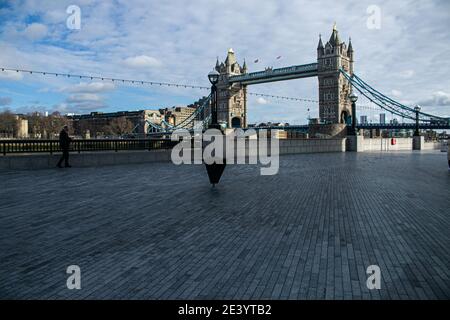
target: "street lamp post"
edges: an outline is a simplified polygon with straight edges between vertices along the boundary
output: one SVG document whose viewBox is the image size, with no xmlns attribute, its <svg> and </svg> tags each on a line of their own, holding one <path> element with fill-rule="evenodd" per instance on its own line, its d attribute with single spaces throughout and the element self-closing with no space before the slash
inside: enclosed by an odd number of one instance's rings
<svg viewBox="0 0 450 320">
<path fill-rule="evenodd" d="M 349 135 L 356 135 L 356 103 L 358 99 L 358 96 L 354 93 L 352 92 L 349 97 L 350 100 L 352 104 L 352 123 L 350 133 Z"/>
<path fill-rule="evenodd" d="M 217 113 L 217 85 L 219 78 L 219 74 L 215 69 L 208 74 L 208 78 L 211 84 L 212 84 L 211 89 L 211 109 L 212 115 L 211 113 L 212 118 L 210 128 L 220 128 L 220 125 L 218 124 Z"/>
<path fill-rule="evenodd" d="M 211 123 L 208 128 L 217 129 L 221 130 L 221 134 L 223 135 L 223 132 L 217 118 L 217 88 L 216 86 L 219 80 L 219 74 L 216 70 L 212 70 L 208 75 L 209 80 L 212 85 L 211 90 Z M 207 172 L 210 182 L 214 186 L 219 182 L 222 175 L 224 171 L 226 164 L 226 160 L 224 157 L 222 163 L 218 163 L 214 162 L 212 164 L 208 164 L 205 162 Z"/>
<path fill-rule="evenodd" d="M 415 114 L 416 112 L 416 116 L 415 129 L 414 136 L 420 136 L 419 125 L 419 113 L 421 109 L 422 108 L 418 105 L 417 104 L 414 108 Z"/>
</svg>

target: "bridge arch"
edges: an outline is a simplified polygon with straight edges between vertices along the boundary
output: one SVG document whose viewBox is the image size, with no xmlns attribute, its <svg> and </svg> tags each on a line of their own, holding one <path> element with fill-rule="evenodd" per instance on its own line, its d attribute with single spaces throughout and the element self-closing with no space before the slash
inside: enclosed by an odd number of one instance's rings
<svg viewBox="0 0 450 320">
<path fill-rule="evenodd" d="M 233 117 L 231 120 L 231 127 L 234 128 L 241 128 L 242 126 L 242 121 L 240 117 Z"/>
<path fill-rule="evenodd" d="M 343 124 L 349 124 L 348 121 L 349 123 L 350 117 L 351 117 L 349 112 L 348 111 L 344 109 L 345 110 L 342 110 L 340 117 L 340 123 Z"/>
</svg>

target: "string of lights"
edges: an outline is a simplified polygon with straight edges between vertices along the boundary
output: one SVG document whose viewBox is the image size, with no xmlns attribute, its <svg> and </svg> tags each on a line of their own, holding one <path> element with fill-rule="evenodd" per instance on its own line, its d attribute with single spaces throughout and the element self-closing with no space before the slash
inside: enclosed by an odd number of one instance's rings
<svg viewBox="0 0 450 320">
<path fill-rule="evenodd" d="M 67 73 L 61 73 L 42 71 L 19 69 L 13 69 L 9 68 L 1 67 L 1 72 L 12 72 L 30 74 L 37 74 L 47 76 L 51 76 L 67 78 L 78 79 L 96 80 L 105 81 L 110 81 L 114 83 L 123 83 L 139 85 L 161 86 L 181 88 L 197 89 L 206 90 L 210 90 L 210 87 L 185 84 L 171 83 L 165 82 L 151 81 L 139 80 L 116 78 L 99 76 L 87 75 L 83 75 Z M 316 100 L 284 96 L 258 93 L 247 92 L 248 95 L 284 100 L 299 101 L 304 102 L 319 103 Z"/>
<path fill-rule="evenodd" d="M 317 103 L 320 101 L 309 99 L 299 98 L 295 98 L 283 96 L 276 95 L 264 94 L 248 92 L 247 94 L 255 96 L 266 97 L 270 98 L 274 98 L 284 100 L 288 100 L 299 101 L 306 102 Z"/>
<path fill-rule="evenodd" d="M 64 73 L 60 73 L 41 71 L 18 69 L 1 68 L 1 71 L 9 71 L 19 73 L 38 74 L 46 76 L 51 76 L 62 77 L 83 79 L 94 80 L 108 81 L 120 83 L 126 83 L 146 85 L 164 86 L 173 87 L 177 87 L 197 89 L 205 89 L 209 90 L 210 88 L 208 87 L 192 85 L 184 84 L 179 84 L 162 82 L 137 80 L 116 78 L 107 77 L 99 76 L 91 76 L 74 74 Z"/>
</svg>

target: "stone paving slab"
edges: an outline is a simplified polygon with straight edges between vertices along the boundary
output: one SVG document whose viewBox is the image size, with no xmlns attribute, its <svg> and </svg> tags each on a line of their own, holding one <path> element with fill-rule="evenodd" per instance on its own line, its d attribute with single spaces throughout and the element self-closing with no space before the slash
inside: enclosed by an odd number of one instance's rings
<svg viewBox="0 0 450 320">
<path fill-rule="evenodd" d="M 56 169 L 33 171 L 0 171 L 0 299 L 323 299 L 450 299 L 450 175 L 447 171 L 446 153 L 407 152 L 403 153 L 346 153 L 294 155 L 281 157 L 280 174 L 273 176 L 259 176 L 259 166 L 228 166 L 220 183 L 214 190 L 209 186 L 205 168 L 201 166 L 175 166 L 169 163 L 159 163 L 87 168 Z M 81 267 L 81 290 L 67 290 L 66 285 L 66 267 L 74 264 Z M 381 290 L 368 290 L 366 268 L 374 264 L 381 267 Z"/>
</svg>

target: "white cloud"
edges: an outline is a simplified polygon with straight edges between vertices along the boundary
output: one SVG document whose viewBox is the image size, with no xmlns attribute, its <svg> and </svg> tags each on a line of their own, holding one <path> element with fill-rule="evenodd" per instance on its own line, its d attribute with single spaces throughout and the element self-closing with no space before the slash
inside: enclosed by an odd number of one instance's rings
<svg viewBox="0 0 450 320">
<path fill-rule="evenodd" d="M 450 106 L 450 94 L 442 91 L 438 91 L 433 93 L 431 98 L 424 100 L 420 101 L 418 105 L 427 106 Z"/>
<path fill-rule="evenodd" d="M 263 105 L 268 104 L 268 100 L 266 100 L 266 99 L 262 97 L 258 97 L 256 100 L 257 103 Z"/>
<path fill-rule="evenodd" d="M 44 12 L 44 17 L 46 22 L 49 23 L 65 23 L 66 19 L 67 19 L 68 15 L 65 10 L 61 10 L 61 8 L 59 8 L 57 9 L 49 10 Z"/>
<path fill-rule="evenodd" d="M 19 72 L 11 71 L 6 71 L 8 70 L 2 71 L 0 69 L 0 79 L 11 80 L 22 80 L 23 78 L 23 74 Z"/>
<path fill-rule="evenodd" d="M 128 66 L 134 68 L 148 68 L 161 67 L 162 63 L 158 60 L 155 58 L 149 56 L 143 55 L 139 55 L 141 56 L 130 57 L 124 60 L 124 63 Z"/>
<path fill-rule="evenodd" d="M 79 103 L 88 101 L 91 102 L 97 102 L 102 100 L 102 99 L 99 95 L 90 93 L 80 93 L 82 94 L 78 94 L 70 95 L 66 100 L 66 102 L 71 103 Z"/>
<path fill-rule="evenodd" d="M 61 112 L 67 112 L 84 113 L 106 108 L 107 106 L 102 95 L 99 93 L 104 93 L 115 89 L 114 84 L 107 82 L 95 82 L 89 83 L 85 82 L 81 82 L 75 85 L 64 87 L 58 91 L 73 93 L 67 97 L 64 102 L 57 104 L 54 108 Z"/>
<path fill-rule="evenodd" d="M 397 97 L 398 97 L 402 96 L 402 92 L 398 90 L 394 89 L 391 91 L 392 96 Z"/>
<path fill-rule="evenodd" d="M 28 39 L 33 40 L 38 40 L 43 38 L 47 35 L 48 31 L 48 29 L 46 25 L 39 23 L 33 23 L 29 25 L 28 25 L 23 32 L 23 33 Z"/>
<path fill-rule="evenodd" d="M 103 96 L 93 93 L 89 93 L 83 92 L 85 93 L 76 93 L 69 96 L 65 99 L 65 101 L 54 106 L 53 107 L 58 111 L 67 113 L 71 112 L 78 113 L 83 113 L 95 111 L 108 107 L 104 100 Z"/>
<path fill-rule="evenodd" d="M 12 100 L 10 97 L 0 97 L 0 106 L 4 106 L 9 105 L 11 104 Z"/>
<path fill-rule="evenodd" d="M 399 76 L 404 79 L 409 79 L 413 77 L 414 77 L 415 73 L 415 71 L 413 70 L 404 70 L 399 73 Z"/>
<path fill-rule="evenodd" d="M 107 106 L 102 97 L 95 94 L 83 93 L 85 94 L 78 94 L 72 95 L 66 98 L 66 100 L 53 106 L 53 109 L 63 113 L 83 113 L 95 111 L 106 108 Z"/>
<path fill-rule="evenodd" d="M 65 102 L 61 102 L 63 103 L 56 104 L 52 106 L 52 109 L 59 112 L 65 114 L 65 113 L 69 113 L 78 112 L 76 111 L 80 110 L 75 108 L 69 104 Z"/>
<path fill-rule="evenodd" d="M 115 89 L 115 85 L 113 83 L 105 82 L 80 82 L 78 84 L 60 89 L 61 92 L 80 93 L 101 93 L 110 91 Z"/>
</svg>

